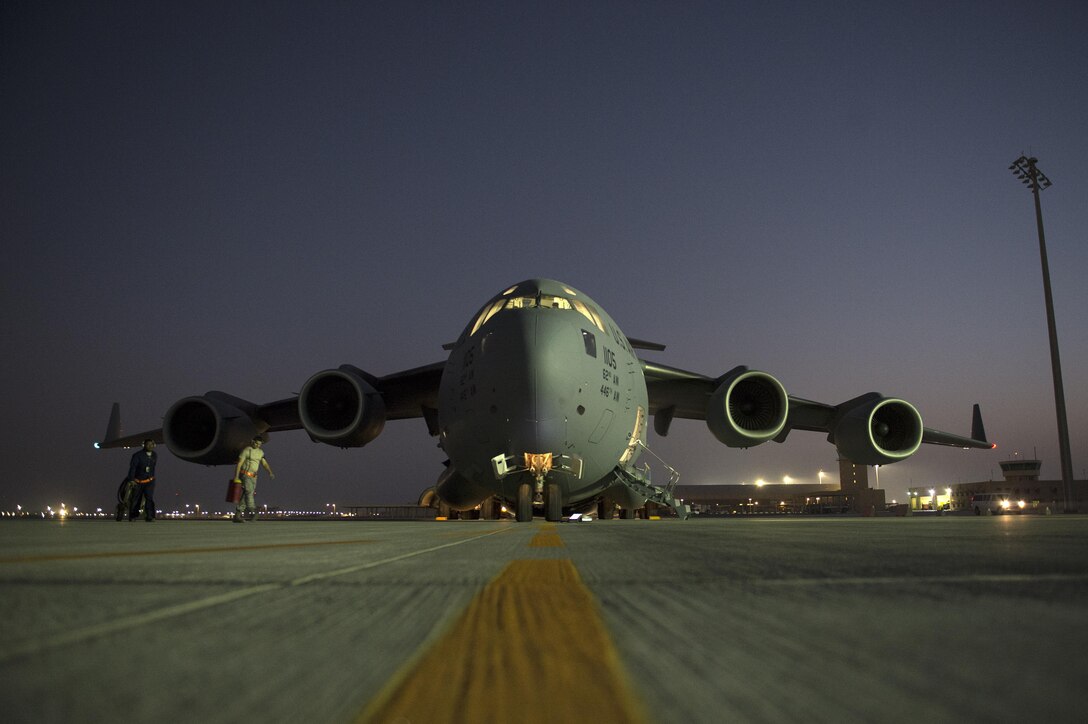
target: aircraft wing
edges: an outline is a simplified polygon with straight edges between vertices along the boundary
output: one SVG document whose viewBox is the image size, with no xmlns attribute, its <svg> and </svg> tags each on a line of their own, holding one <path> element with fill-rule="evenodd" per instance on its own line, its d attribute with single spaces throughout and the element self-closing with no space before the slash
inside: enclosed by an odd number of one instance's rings
<svg viewBox="0 0 1088 724">
<path fill-rule="evenodd" d="M 383 400 L 386 420 L 424 417 L 432 434 L 437 434 L 437 404 L 438 388 L 445 361 L 377 377 L 348 366 L 341 367 L 339 372 L 353 373 L 366 382 Z M 213 406 L 223 403 L 233 411 L 248 417 L 255 429 L 262 433 L 303 429 L 298 403 L 299 395 L 263 404 L 250 403 L 222 392 L 212 391 L 199 398 Z M 119 406 L 114 402 L 104 439 L 95 446 L 101 448 L 139 447 L 145 439 L 149 438 L 160 444 L 164 442 L 164 431 L 161 427 L 130 435 L 122 435 Z"/>
<path fill-rule="evenodd" d="M 739 372 L 747 372 L 746 368 L 737 368 L 716 378 L 640 359 L 647 385 L 650 412 L 654 417 L 655 432 L 665 436 L 673 418 L 707 420 L 712 398 L 724 381 L 735 378 Z M 782 443 L 791 430 L 796 429 L 827 433 L 833 442 L 840 424 L 856 410 L 869 412 L 892 398 L 885 398 L 877 393 L 868 393 L 837 405 L 828 404 L 788 395 L 788 412 L 782 429 L 769 438 Z M 968 437 L 923 427 L 921 431 L 921 443 L 969 448 L 990 449 L 996 446 L 987 441 L 978 405 L 974 406 L 972 434 Z"/>
</svg>

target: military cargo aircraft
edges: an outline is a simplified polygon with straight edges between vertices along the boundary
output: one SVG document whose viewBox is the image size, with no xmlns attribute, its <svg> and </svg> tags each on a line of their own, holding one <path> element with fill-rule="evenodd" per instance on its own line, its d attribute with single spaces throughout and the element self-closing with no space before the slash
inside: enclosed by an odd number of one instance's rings
<svg viewBox="0 0 1088 724">
<path fill-rule="evenodd" d="M 234 464 L 239 452 L 254 436 L 303 428 L 313 441 L 343 448 L 366 446 L 381 434 L 386 421 L 421 417 L 449 459 L 435 486 L 424 492 L 421 502 L 465 512 L 496 496 L 511 505 L 518 521 L 530 521 L 539 506 L 547 520 L 558 520 L 566 512 L 590 512 L 609 518 L 617 509 L 627 518 L 649 500 L 672 507 L 683 517 L 687 510 L 671 496 L 671 488 L 651 483 L 648 467 L 636 464 L 646 447 L 649 417 L 657 434 L 665 436 L 674 418 L 703 419 L 712 434 L 728 447 L 747 448 L 772 440 L 782 443 L 793 429 L 824 432 L 842 457 L 860 465 L 885 465 L 906 459 L 924 443 L 990 449 L 976 404 L 971 438 L 925 428 L 918 410 L 905 400 L 870 392 L 834 406 L 793 397 L 773 375 L 739 366 L 715 378 L 642 360 L 636 350 L 663 351 L 664 346 L 626 337 L 608 313 L 583 293 L 556 280 L 534 279 L 515 284 L 489 300 L 467 325 L 442 362 L 379 377 L 350 365 L 319 372 L 306 381 L 297 396 L 260 405 L 217 391 L 178 400 L 166 411 L 162 428 L 122 437 L 119 408 L 115 403 L 101 448 L 138 446 L 147 437 L 166 444 L 177 458 L 206 465 Z"/>
</svg>

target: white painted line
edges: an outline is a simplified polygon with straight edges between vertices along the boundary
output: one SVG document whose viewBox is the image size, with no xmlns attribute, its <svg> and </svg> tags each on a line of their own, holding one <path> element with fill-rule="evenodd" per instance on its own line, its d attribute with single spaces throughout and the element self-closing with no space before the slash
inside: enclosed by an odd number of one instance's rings
<svg viewBox="0 0 1088 724">
<path fill-rule="evenodd" d="M 309 575 L 286 582 L 256 585 L 172 606 L 155 611 L 128 616 L 121 619 L 55 635 L 7 648 L 0 655 L 0 663 L 6 663 L 14 659 L 39 654 L 51 649 L 62 647 L 121 632 L 127 632 L 133 627 L 160 621 L 236 601 L 243 598 L 279 589 L 302 585 L 315 581 L 331 578 L 377 567 L 471 542 L 513 529 L 505 528 L 469 538 L 350 567 Z"/>
</svg>

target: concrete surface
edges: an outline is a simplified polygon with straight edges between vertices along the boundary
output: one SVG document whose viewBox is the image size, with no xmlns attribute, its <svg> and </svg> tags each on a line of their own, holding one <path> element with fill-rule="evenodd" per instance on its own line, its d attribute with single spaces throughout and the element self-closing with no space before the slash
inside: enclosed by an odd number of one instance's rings
<svg viewBox="0 0 1088 724">
<path fill-rule="evenodd" d="M 532 670 L 567 636 L 587 641 L 597 625 L 610 640 L 624 686 L 538 667 L 537 682 L 561 680 L 571 702 L 601 701 L 609 715 L 587 706 L 585 720 L 712 721 L 1087 721 L 1088 701 L 1080 668 L 1088 643 L 1088 518 L 1077 516 L 967 518 L 783 518 L 514 524 L 509 522 L 223 522 L 5 521 L 0 524 L 0 711 L 5 722 L 130 721 L 273 722 L 383 720 L 374 703 L 414 676 L 423 676 L 432 706 L 426 720 L 477 721 L 510 707 L 488 706 L 499 697 L 526 704 L 520 721 L 570 721 L 570 708 L 505 678 L 508 663 L 481 666 L 473 681 L 434 680 L 419 663 L 457 632 L 467 612 L 513 561 L 563 559 L 577 573 L 549 586 L 589 589 L 585 620 L 562 619 L 565 632 L 535 628 L 531 587 L 498 601 L 493 632 L 486 607 L 464 648 Z M 499 622 L 501 606 L 531 632 L 515 646 Z"/>
</svg>

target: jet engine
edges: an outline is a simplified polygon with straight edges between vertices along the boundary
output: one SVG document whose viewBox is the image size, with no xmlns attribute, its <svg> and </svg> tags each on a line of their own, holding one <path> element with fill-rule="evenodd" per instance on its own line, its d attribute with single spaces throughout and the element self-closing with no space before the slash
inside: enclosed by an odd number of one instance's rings
<svg viewBox="0 0 1088 724">
<path fill-rule="evenodd" d="M 174 455 L 186 461 L 210 465 L 234 464 L 239 453 L 257 435 L 258 430 L 251 416 L 243 408 L 256 409 L 252 403 L 222 393 L 210 392 L 203 396 L 187 397 L 175 403 L 166 413 L 163 424 L 164 441 Z"/>
<path fill-rule="evenodd" d="M 312 440 L 344 448 L 364 446 L 378 436 L 383 430 L 386 418 L 386 410 L 383 398 L 374 388 L 363 371 L 349 365 L 345 365 L 335 370 L 325 370 L 314 375 L 304 384 L 298 399 L 298 407 L 302 425 Z"/>
<path fill-rule="evenodd" d="M 782 384 L 774 377 L 766 373 L 739 367 L 720 378 L 718 387 L 709 399 L 705 423 L 717 439 L 729 447 L 747 448 L 760 444 L 779 435 L 785 425 L 788 412 L 788 396 Z"/>
<path fill-rule="evenodd" d="M 893 463 L 909 457 L 920 447 L 923 434 L 922 418 L 915 407 L 904 400 L 893 398 L 885 398 L 875 394 L 860 398 L 856 404 L 844 403 L 845 411 L 835 426 L 828 440 L 834 443 L 841 456 L 858 465 L 881 465 Z"/>
<path fill-rule="evenodd" d="M 448 505 L 451 509 L 461 511 L 472 509 L 493 494 L 488 489 L 475 483 L 464 477 L 451 466 L 448 466 L 440 475 L 434 489 L 439 499 Z"/>
</svg>

